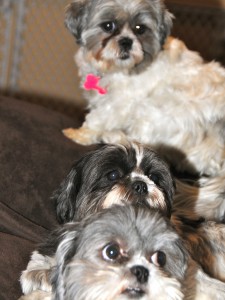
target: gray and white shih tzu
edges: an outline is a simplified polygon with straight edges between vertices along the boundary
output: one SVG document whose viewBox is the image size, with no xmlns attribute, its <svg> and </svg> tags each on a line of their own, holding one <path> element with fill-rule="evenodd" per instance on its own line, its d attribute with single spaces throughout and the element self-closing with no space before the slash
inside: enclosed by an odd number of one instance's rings
<svg viewBox="0 0 225 300">
<path fill-rule="evenodd" d="M 81 84 L 85 91 L 85 96 L 88 102 L 89 111 L 81 128 L 64 130 L 64 134 L 73 140 L 82 144 L 89 144 L 100 142 L 118 143 L 127 138 L 154 146 L 174 167 L 180 171 L 196 172 L 211 177 L 200 180 L 199 187 L 188 189 L 188 185 L 180 186 L 182 198 L 185 192 L 193 204 L 193 210 L 196 214 L 212 220 L 223 220 L 225 213 L 225 162 L 225 69 L 215 62 L 207 63 L 196 53 L 187 49 L 182 41 L 169 37 L 172 21 L 172 16 L 167 10 L 162 0 L 75 0 L 69 6 L 66 13 L 66 25 L 77 41 L 79 48 L 76 59 L 81 79 Z"/>
<path fill-rule="evenodd" d="M 59 244 L 55 256 L 55 265 L 50 271 L 52 290 L 47 292 L 36 291 L 20 299 L 26 300 L 33 299 L 51 300 L 123 300 L 127 299 L 160 300 L 203 299 L 225 299 L 225 284 L 209 277 L 202 270 L 191 258 L 184 245 L 182 240 L 166 218 L 160 213 L 154 210 L 134 207 L 128 204 L 124 206 L 113 206 L 89 216 L 78 222 L 69 223 L 54 233 L 49 238 L 41 251 L 49 256 L 55 246 L 56 240 Z"/>
<path fill-rule="evenodd" d="M 168 219 L 162 222 L 168 223 L 171 215 L 174 190 L 174 183 L 167 165 L 149 147 L 134 143 L 123 145 L 105 145 L 87 154 L 74 165 L 68 175 L 54 195 L 57 206 L 57 213 L 59 221 L 63 223 L 70 222 L 82 222 L 84 218 L 95 214 L 116 204 L 123 206 L 129 203 L 137 207 L 143 207 L 146 212 L 150 209 L 158 211 Z M 225 262 L 225 226 L 211 222 L 197 222 L 180 218 L 178 212 L 171 217 L 172 226 L 176 229 L 186 248 L 197 266 L 201 266 L 205 273 L 201 271 L 197 272 L 199 276 L 194 279 L 190 277 L 189 281 L 203 281 L 203 286 L 206 279 L 213 293 L 215 289 L 221 291 L 222 295 L 224 290 L 223 283 L 217 280 L 225 281 L 223 266 Z M 51 296 L 52 287 L 50 283 L 50 275 L 56 264 L 55 251 L 64 234 L 58 239 L 59 231 L 50 238 L 51 249 L 47 251 L 42 247 L 33 253 L 26 270 L 22 272 L 21 283 L 23 292 L 28 298 L 23 299 L 39 299 L 43 293 L 49 292 Z M 63 231 L 73 227 L 73 225 L 66 225 Z M 224 299 L 219 292 L 216 299 Z M 152 218 L 149 214 L 149 223 Z M 163 238 L 165 232 L 161 232 Z M 200 267 L 195 267 L 200 271 Z"/>
<path fill-rule="evenodd" d="M 187 275 L 189 266 L 188 255 L 178 236 L 168 223 L 159 213 L 141 209 L 136 210 L 130 206 L 116 206 L 98 213 L 77 224 L 67 225 L 72 227 L 65 233 L 56 253 L 57 266 L 53 273 L 53 299 L 61 300 L 82 299 L 98 300 L 137 299 L 182 299 L 185 288 L 182 283 Z"/>
</svg>

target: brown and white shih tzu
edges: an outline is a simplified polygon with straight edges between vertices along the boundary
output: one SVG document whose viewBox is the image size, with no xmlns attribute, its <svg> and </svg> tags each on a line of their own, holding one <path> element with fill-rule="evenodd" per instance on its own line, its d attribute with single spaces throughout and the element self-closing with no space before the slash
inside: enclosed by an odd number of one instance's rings
<svg viewBox="0 0 225 300">
<path fill-rule="evenodd" d="M 174 183 L 168 168 L 166 164 L 148 147 L 135 143 L 131 143 L 126 145 L 105 145 L 89 153 L 78 161 L 72 168 L 68 175 L 54 195 L 56 201 L 58 218 L 61 223 L 82 221 L 86 216 L 92 215 L 115 204 L 123 206 L 130 203 L 138 207 L 144 207 L 147 212 L 150 208 L 160 212 L 169 220 L 172 210 L 171 210 L 174 192 Z M 207 279 L 208 284 L 213 290 L 218 283 L 217 290 L 223 291 L 223 283 L 207 276 L 209 275 L 225 282 L 223 266 L 225 263 L 225 226 L 211 222 L 203 222 L 199 224 L 194 220 L 193 224 L 188 224 L 189 220 L 184 220 L 177 215 L 172 214 L 172 223 L 182 239 L 192 258 L 204 269 L 206 273 L 199 272 L 198 280 L 203 282 Z M 53 235 L 51 239 L 51 251 L 43 250 L 43 247 L 33 253 L 26 270 L 22 273 L 21 282 L 23 292 L 33 300 L 48 292 L 51 294 L 50 274 L 56 263 L 55 257 L 55 253 L 59 240 L 57 236 Z M 224 299 L 220 297 L 214 299 Z"/>
<path fill-rule="evenodd" d="M 181 196 L 186 191 L 189 198 L 196 202 L 194 212 L 209 219 L 223 220 L 225 211 L 225 190 L 224 185 L 225 177 L 225 70 L 217 62 L 205 63 L 198 54 L 187 49 L 182 41 L 168 37 L 172 24 L 172 16 L 167 10 L 162 0 L 136 0 L 132 1 L 120 0 L 75 0 L 69 6 L 66 13 L 66 24 L 80 46 L 76 59 L 81 78 L 81 84 L 85 91 L 89 111 L 81 128 L 64 130 L 65 135 L 73 140 L 82 144 L 89 144 L 100 142 L 118 143 L 127 138 L 154 146 L 179 171 L 197 172 L 203 175 L 214 177 L 201 180 L 198 188 L 189 190 L 184 185 Z"/>
<path fill-rule="evenodd" d="M 24 300 L 34 299 L 51 300 L 114 300 L 137 299 L 150 300 L 215 299 L 222 300 L 225 296 L 225 284 L 206 275 L 202 270 L 190 257 L 181 239 L 169 222 L 162 214 L 154 210 L 134 207 L 128 204 L 124 206 L 117 205 L 88 216 L 81 221 L 67 224 L 49 238 L 44 246 L 43 253 L 49 254 L 55 246 L 56 240 L 59 244 L 55 257 L 55 265 L 50 272 L 52 291 L 36 291 L 22 298 Z"/>
</svg>

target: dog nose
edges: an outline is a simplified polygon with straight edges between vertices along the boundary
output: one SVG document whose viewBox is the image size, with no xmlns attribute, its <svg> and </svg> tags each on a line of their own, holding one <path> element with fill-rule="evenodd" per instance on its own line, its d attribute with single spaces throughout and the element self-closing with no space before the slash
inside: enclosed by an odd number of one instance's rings
<svg viewBox="0 0 225 300">
<path fill-rule="evenodd" d="M 127 51 L 131 50 L 133 42 L 133 40 L 127 37 L 123 37 L 125 38 L 121 38 L 119 41 L 119 45 L 121 48 L 122 49 L 126 51 Z"/>
<path fill-rule="evenodd" d="M 139 283 L 146 283 L 148 280 L 149 273 L 148 269 L 144 268 L 146 267 L 141 266 L 137 265 L 139 266 L 135 266 L 130 269 L 132 274 L 135 275 Z"/>
<path fill-rule="evenodd" d="M 141 181 L 135 181 L 132 185 L 132 189 L 138 194 L 140 195 L 147 194 L 148 190 L 147 185 L 145 182 Z"/>
</svg>

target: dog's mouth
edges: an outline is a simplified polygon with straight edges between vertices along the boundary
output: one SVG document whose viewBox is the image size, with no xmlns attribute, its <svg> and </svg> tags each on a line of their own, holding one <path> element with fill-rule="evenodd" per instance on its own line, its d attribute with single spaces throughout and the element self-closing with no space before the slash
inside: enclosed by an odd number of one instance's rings
<svg viewBox="0 0 225 300">
<path fill-rule="evenodd" d="M 138 298 L 142 298 L 140 297 L 144 296 L 145 292 L 142 288 L 138 287 L 130 287 L 126 288 L 123 292 L 123 294 L 127 295 L 130 298 L 134 298 L 132 299 Z"/>
<path fill-rule="evenodd" d="M 129 52 L 124 52 L 120 54 L 120 59 L 122 60 L 126 60 L 130 58 L 130 56 Z"/>
</svg>

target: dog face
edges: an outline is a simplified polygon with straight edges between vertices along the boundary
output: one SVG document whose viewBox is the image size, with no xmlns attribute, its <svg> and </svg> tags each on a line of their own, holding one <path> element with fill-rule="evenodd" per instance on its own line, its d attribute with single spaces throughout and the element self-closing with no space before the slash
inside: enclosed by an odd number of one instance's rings
<svg viewBox="0 0 225 300">
<path fill-rule="evenodd" d="M 165 8 L 162 0 L 136 0 L 132 1 L 122 0 L 75 0 L 68 8 L 65 21 L 66 25 L 76 38 L 77 42 L 85 49 L 85 61 L 95 65 L 95 67 L 101 71 L 120 69 L 140 69 L 150 63 L 158 53 L 170 31 L 172 24 L 171 15 Z"/>
<path fill-rule="evenodd" d="M 170 216 L 172 201 L 174 193 L 174 183 L 167 165 L 147 146 L 143 146 L 137 143 L 130 143 L 126 145 L 106 145 L 88 154 L 76 163 L 64 181 L 54 195 L 57 207 L 57 213 L 58 219 L 61 223 L 70 221 L 80 219 L 87 215 L 108 207 L 114 204 L 132 203 L 136 205 L 140 205 L 154 208 L 163 212 L 166 216 Z"/>
<path fill-rule="evenodd" d="M 56 294 L 56 299 L 60 300 L 83 299 L 97 300 L 128 299 L 166 299 L 175 300 L 184 299 L 180 282 L 184 280 L 188 263 L 188 255 L 180 239 L 167 220 L 158 212 L 141 208 L 135 208 L 130 205 L 123 206 L 115 206 L 88 217 L 80 222 L 67 224 L 67 229 L 56 253 L 57 266 L 53 275 L 53 290 Z"/>
</svg>

